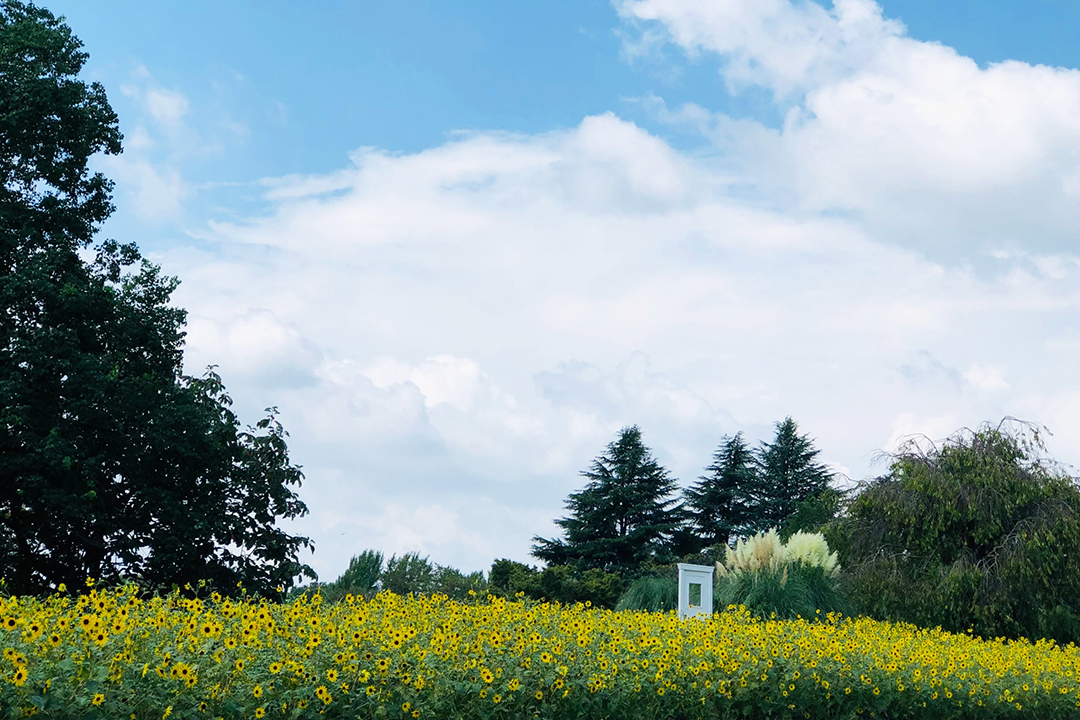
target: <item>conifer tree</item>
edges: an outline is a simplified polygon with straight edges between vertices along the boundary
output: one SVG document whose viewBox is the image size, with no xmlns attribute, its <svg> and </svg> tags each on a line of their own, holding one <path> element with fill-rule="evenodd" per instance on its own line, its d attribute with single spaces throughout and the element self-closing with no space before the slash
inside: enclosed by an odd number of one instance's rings
<svg viewBox="0 0 1080 720">
<path fill-rule="evenodd" d="M 565 531 L 565 539 L 549 540 L 535 536 L 532 555 L 551 565 L 574 564 L 581 570 L 600 569 L 619 572 L 634 571 L 648 558 L 662 554 L 666 544 L 679 525 L 680 513 L 673 495 L 677 486 L 666 470 L 652 456 L 649 450 L 642 442 L 640 430 L 636 425 L 622 429 L 617 440 L 608 445 L 607 452 L 596 459 L 590 469 L 581 473 L 589 482 L 581 491 L 571 494 L 565 503 L 570 515 L 555 522 Z"/>
<path fill-rule="evenodd" d="M 750 518 L 748 514 L 754 501 L 753 493 L 758 485 L 754 455 L 739 431 L 734 437 L 724 436 L 713 458 L 713 463 L 705 469 L 707 474 L 699 478 L 699 482 L 684 491 L 685 504 L 689 511 L 690 524 L 703 547 L 712 547 L 726 545 L 736 536 L 745 534 Z"/>
<path fill-rule="evenodd" d="M 776 424 L 777 432 L 772 444 L 762 442 L 756 454 L 757 481 L 748 515 L 747 532 L 756 532 L 780 526 L 794 513 L 801 502 L 820 495 L 828 489 L 831 476 L 826 467 L 814 461 L 821 452 L 813 447 L 813 442 L 808 435 L 799 435 L 797 423 L 790 417 Z"/>
</svg>

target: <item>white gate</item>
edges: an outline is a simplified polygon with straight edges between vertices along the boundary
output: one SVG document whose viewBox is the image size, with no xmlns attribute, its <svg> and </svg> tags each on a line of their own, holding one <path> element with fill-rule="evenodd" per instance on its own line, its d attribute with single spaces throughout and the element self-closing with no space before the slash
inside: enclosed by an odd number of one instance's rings
<svg viewBox="0 0 1080 720">
<path fill-rule="evenodd" d="M 694 564 L 678 563 L 679 574 L 678 587 L 678 613 L 680 618 L 684 618 L 697 615 L 711 615 L 713 611 L 713 579 L 714 567 Z"/>
</svg>

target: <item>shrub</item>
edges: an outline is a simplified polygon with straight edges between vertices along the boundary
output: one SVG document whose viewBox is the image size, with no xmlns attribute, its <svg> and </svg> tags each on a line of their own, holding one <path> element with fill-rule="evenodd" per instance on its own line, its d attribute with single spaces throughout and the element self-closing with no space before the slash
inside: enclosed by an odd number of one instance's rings
<svg viewBox="0 0 1080 720">
<path fill-rule="evenodd" d="M 779 529 L 781 539 L 786 540 L 797 532 L 820 533 L 831 521 L 835 520 L 842 508 L 842 503 L 845 493 L 829 487 L 814 495 L 808 497 L 798 502 L 793 513 L 784 520 Z"/>
<path fill-rule="evenodd" d="M 615 606 L 615 611 L 630 610 L 640 610 L 654 612 L 676 610 L 678 606 L 678 593 L 677 580 L 671 577 L 645 576 L 634 581 L 618 600 Z"/>
<path fill-rule="evenodd" d="M 615 606 L 623 590 L 623 580 L 619 574 L 595 569 L 580 571 L 570 565 L 555 565 L 540 570 L 509 559 L 501 559 L 494 562 L 490 574 L 489 591 L 498 596 L 509 597 L 522 593 L 529 598 L 567 604 L 588 602 L 597 607 L 611 608 Z"/>
</svg>

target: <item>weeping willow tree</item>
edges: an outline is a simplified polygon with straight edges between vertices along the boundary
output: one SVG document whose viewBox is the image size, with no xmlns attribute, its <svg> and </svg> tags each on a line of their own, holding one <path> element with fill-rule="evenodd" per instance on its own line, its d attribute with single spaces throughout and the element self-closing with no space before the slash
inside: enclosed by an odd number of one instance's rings
<svg viewBox="0 0 1080 720">
<path fill-rule="evenodd" d="M 894 454 L 883 455 L 891 460 L 888 473 L 865 484 L 849 503 L 846 513 L 826 529 L 830 546 L 838 550 L 848 597 L 865 613 L 881 619 L 900 620 L 961 632 L 969 630 L 985 637 L 1051 637 L 1063 642 L 1080 641 L 1080 487 L 1060 464 L 1046 457 L 1042 435 L 1050 432 L 1037 424 L 1006 418 L 995 426 L 986 422 L 975 431 L 964 428 L 938 445 L 921 438 L 911 438 Z"/>
</svg>

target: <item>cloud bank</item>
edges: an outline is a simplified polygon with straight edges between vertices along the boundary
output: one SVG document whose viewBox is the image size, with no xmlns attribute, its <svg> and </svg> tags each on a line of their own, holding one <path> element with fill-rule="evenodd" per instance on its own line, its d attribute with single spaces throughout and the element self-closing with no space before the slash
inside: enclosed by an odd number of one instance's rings
<svg viewBox="0 0 1080 720">
<path fill-rule="evenodd" d="M 848 212 L 876 237 L 916 249 L 947 262 L 960 261 L 971 251 L 1076 252 L 1080 221 L 1080 71 L 1010 61 L 983 68 L 951 48 L 907 37 L 902 24 L 882 17 L 881 7 L 869 0 L 838 0 L 830 11 L 815 3 L 669 0 L 629 0 L 618 5 L 620 14 L 690 53 L 716 55 L 721 61 L 720 71 L 732 91 L 754 85 L 772 92 L 788 109 L 779 130 L 710 114 L 695 105 L 681 109 L 682 119 L 701 125 L 755 186 L 780 201 L 809 212 Z"/>
<path fill-rule="evenodd" d="M 661 462 L 686 486 L 702 472 L 722 434 L 744 430 L 752 440 L 770 440 L 774 422 L 793 415 L 833 467 L 857 480 L 876 472 L 870 457 L 914 432 L 940 438 L 959 428 L 1010 415 L 1043 423 L 1054 433 L 1048 448 L 1060 460 L 1080 465 L 1080 213 L 1080 71 L 1010 62 L 982 68 L 943 45 L 912 39 L 872 1 L 841 0 L 831 8 L 782 0 L 641 0 L 617 4 L 618 13 L 642 49 L 662 42 L 713 61 L 733 92 L 752 85 L 769 90 L 787 113 L 781 127 L 717 114 L 702 104 L 671 108 L 652 98 L 657 116 L 694 127 L 714 143 L 712 152 L 687 154 L 612 112 L 584 118 L 577 127 L 533 136 L 462 132 L 438 147 L 407 155 L 362 147 L 339 172 L 264 180 L 264 214 L 209 224 L 199 237 L 156 258 L 184 281 L 175 299 L 190 311 L 188 371 L 216 362 L 246 418 L 275 403 L 291 435 L 292 454 L 308 475 L 302 494 L 313 514 L 294 527 L 316 540 L 315 569 L 331 580 L 365 547 L 391 552 L 415 550 L 465 570 L 486 569 L 498 556 L 526 560 L 531 536 L 552 534 L 566 494 L 582 486 L 578 475 L 625 424 L 637 423 Z M 162 97 L 159 121 L 183 118 L 183 107 Z"/>
</svg>

